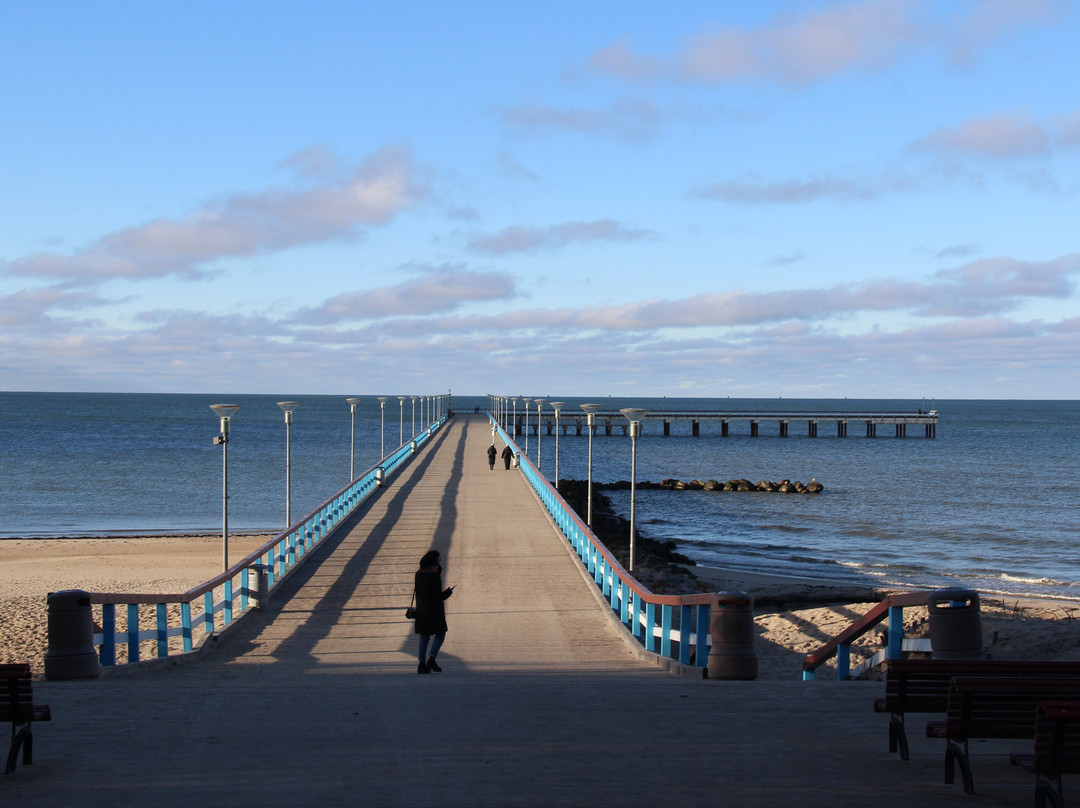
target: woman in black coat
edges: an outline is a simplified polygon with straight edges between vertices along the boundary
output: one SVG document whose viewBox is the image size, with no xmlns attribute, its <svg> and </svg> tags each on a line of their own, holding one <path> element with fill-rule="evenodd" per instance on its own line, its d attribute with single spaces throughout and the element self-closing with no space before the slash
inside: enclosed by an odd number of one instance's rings
<svg viewBox="0 0 1080 808">
<path fill-rule="evenodd" d="M 447 627 L 445 616 L 444 601 L 452 595 L 453 587 L 443 589 L 441 577 L 442 571 L 440 551 L 432 549 L 420 559 L 420 568 L 415 574 L 414 581 L 416 605 L 416 615 L 414 632 L 419 635 L 419 656 L 418 674 L 442 671 L 441 667 L 436 663 L 436 658 L 445 638 Z"/>
</svg>

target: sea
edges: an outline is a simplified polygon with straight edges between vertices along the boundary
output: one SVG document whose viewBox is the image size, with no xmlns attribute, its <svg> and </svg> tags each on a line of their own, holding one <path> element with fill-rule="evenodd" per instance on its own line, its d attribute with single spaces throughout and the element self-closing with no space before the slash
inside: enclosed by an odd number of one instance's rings
<svg viewBox="0 0 1080 808">
<path fill-rule="evenodd" d="M 640 533 L 674 543 L 698 563 L 753 572 L 876 585 L 925 587 L 958 586 L 989 594 L 1080 600 L 1080 485 L 1076 468 L 1080 452 L 1080 401 L 635 398 L 591 398 L 607 411 L 632 406 L 652 411 L 938 411 L 937 437 L 926 438 L 921 427 L 909 427 L 907 437 L 897 438 L 889 425 L 869 439 L 860 423 L 852 423 L 847 437 L 838 439 L 833 422 L 822 421 L 817 438 L 806 435 L 805 422 L 792 421 L 789 436 L 780 438 L 776 421 L 763 420 L 756 438 L 745 422 L 733 422 L 725 438 L 718 421 L 702 421 L 695 437 L 689 421 L 673 421 L 666 437 L 661 422 L 646 418 L 636 450 L 636 480 L 816 480 L 825 486 L 822 494 L 638 490 L 634 516 Z M 295 522 L 349 483 L 351 464 L 359 475 L 424 424 L 428 399 L 360 397 L 354 417 L 344 396 L 0 392 L 0 539 L 198 533 L 221 531 L 223 447 L 213 444 L 220 425 L 209 404 L 237 403 L 228 446 L 229 532 L 275 532 L 286 528 L 286 439 L 291 447 L 291 511 Z M 559 478 L 586 479 L 588 471 L 588 431 L 578 434 L 570 419 L 588 399 L 566 398 L 567 435 L 530 435 L 529 454 L 549 479 Z M 631 441 L 618 426 L 608 436 L 601 429 L 593 441 L 593 479 L 599 483 L 631 478 Z M 450 406 L 457 411 L 487 410 L 487 396 L 454 396 Z M 629 491 L 605 490 L 616 512 L 629 515 Z M 278 400 L 299 401 L 288 435 Z"/>
</svg>

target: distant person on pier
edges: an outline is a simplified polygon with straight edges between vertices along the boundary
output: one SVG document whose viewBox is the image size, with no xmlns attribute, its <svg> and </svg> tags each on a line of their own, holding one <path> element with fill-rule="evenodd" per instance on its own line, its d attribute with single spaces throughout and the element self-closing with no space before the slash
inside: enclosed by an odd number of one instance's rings
<svg viewBox="0 0 1080 808">
<path fill-rule="evenodd" d="M 442 588 L 442 575 L 441 556 L 438 550 L 432 549 L 421 558 L 419 568 L 414 577 L 416 612 L 414 633 L 419 635 L 418 664 L 418 674 L 426 674 L 443 671 L 436 661 L 439 651 L 444 641 L 447 628 L 444 605 L 444 601 L 452 595 L 454 587 Z"/>
<path fill-rule="evenodd" d="M 493 442 L 488 448 L 487 453 L 489 464 L 489 469 L 493 469 L 494 465 L 497 455 L 497 451 Z"/>
<path fill-rule="evenodd" d="M 513 452 L 508 443 L 502 451 L 501 456 L 504 462 L 505 468 L 508 471 L 511 467 L 511 463 L 513 456 Z"/>
</svg>

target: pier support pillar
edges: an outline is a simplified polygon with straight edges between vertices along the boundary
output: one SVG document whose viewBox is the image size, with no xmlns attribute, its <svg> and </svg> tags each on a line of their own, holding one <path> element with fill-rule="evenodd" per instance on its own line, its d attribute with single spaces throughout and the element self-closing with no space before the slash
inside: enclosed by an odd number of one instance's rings
<svg viewBox="0 0 1080 808">
<path fill-rule="evenodd" d="M 925 425 L 925 437 L 930 438 L 936 437 L 936 426 L 929 423 Z"/>
<path fill-rule="evenodd" d="M 721 420 L 721 433 L 722 437 L 729 437 L 730 431 L 730 423 L 726 420 Z"/>
<path fill-rule="evenodd" d="M 759 422 L 753 419 L 750 423 L 750 430 L 751 437 L 759 437 Z"/>
<path fill-rule="evenodd" d="M 785 437 L 785 438 L 789 436 L 789 422 L 782 420 L 779 423 L 779 433 L 780 437 Z"/>
<path fill-rule="evenodd" d="M 843 438 L 847 436 L 847 420 L 837 420 L 837 437 Z"/>
<path fill-rule="evenodd" d="M 697 437 L 700 435 L 700 422 L 696 420 L 692 420 L 692 436 Z"/>
<path fill-rule="evenodd" d="M 895 433 L 895 437 L 899 438 L 906 437 L 906 424 L 896 424 Z"/>
<path fill-rule="evenodd" d="M 665 419 L 663 422 L 663 436 L 670 436 L 670 421 Z"/>
<path fill-rule="evenodd" d="M 866 421 L 866 437 L 871 438 L 876 437 L 876 424 L 871 421 Z"/>
<path fill-rule="evenodd" d="M 808 437 L 818 437 L 818 426 L 817 421 L 812 420 L 808 422 Z"/>
</svg>

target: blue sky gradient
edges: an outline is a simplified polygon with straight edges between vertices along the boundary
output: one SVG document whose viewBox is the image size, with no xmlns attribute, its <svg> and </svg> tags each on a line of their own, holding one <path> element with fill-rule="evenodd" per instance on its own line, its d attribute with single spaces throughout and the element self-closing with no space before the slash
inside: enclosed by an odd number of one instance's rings
<svg viewBox="0 0 1080 808">
<path fill-rule="evenodd" d="M 304 3 L 81 3 L 44 1 L 0 6 L 0 389 L 26 390 L 385 394 L 479 394 L 1003 398 L 1080 398 L 1080 216 L 1080 91 L 1076 82 L 1080 8 L 1058 0 L 788 2 Z"/>
</svg>

